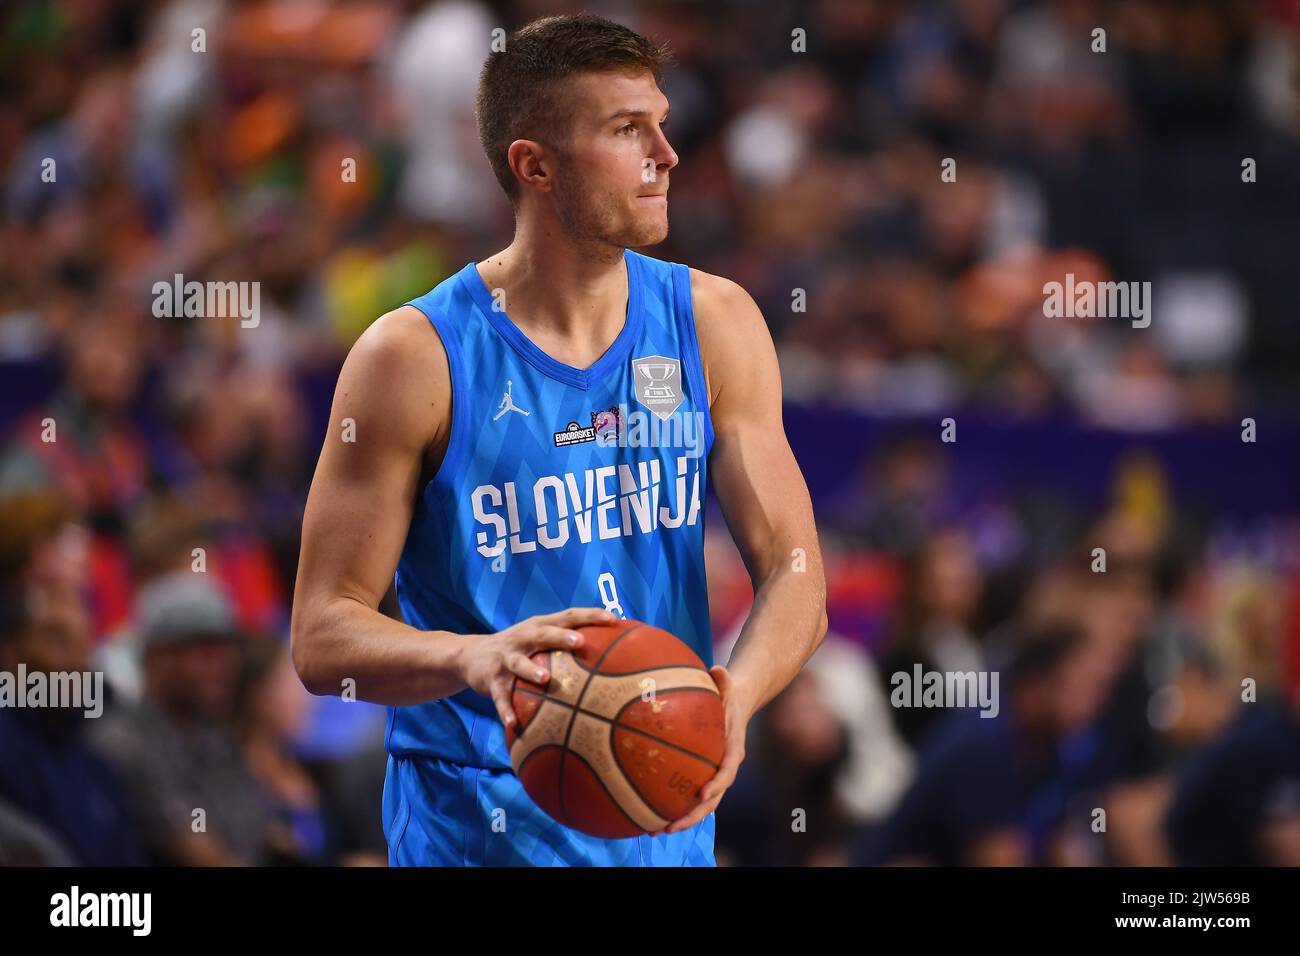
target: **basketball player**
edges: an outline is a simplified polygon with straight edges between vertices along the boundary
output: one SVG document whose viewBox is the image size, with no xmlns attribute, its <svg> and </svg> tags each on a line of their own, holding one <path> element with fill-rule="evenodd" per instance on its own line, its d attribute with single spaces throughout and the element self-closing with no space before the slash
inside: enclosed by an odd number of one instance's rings
<svg viewBox="0 0 1300 956">
<path fill-rule="evenodd" d="M 713 865 L 714 809 L 737 773 L 750 717 L 790 681 L 825 634 L 825 582 L 809 496 L 783 431 L 778 363 L 768 329 L 751 297 L 732 281 L 631 252 L 666 238 L 669 173 L 678 160 L 662 129 L 669 106 L 659 87 L 667 55 L 638 34 L 603 19 L 582 15 L 540 19 L 516 32 L 484 65 L 476 105 L 481 141 L 516 214 L 516 236 L 504 251 L 465 266 L 424 295 L 379 318 L 355 344 L 339 376 L 330 425 L 306 508 L 292 627 L 294 660 L 305 685 L 317 694 L 344 692 L 389 706 L 383 821 L 392 865 L 552 864 Z M 752 578 L 756 598 L 728 667 L 710 666 L 726 715 L 726 755 L 692 812 L 656 834 L 614 841 L 590 837 L 558 824 L 532 802 L 512 771 L 502 726 L 515 720 L 508 692 L 514 677 L 546 683 L 529 654 L 580 646 L 579 626 L 635 619 L 669 630 L 713 666 L 703 548 L 703 500 L 708 476 Z M 392 580 L 405 624 L 376 610 Z"/>
</svg>

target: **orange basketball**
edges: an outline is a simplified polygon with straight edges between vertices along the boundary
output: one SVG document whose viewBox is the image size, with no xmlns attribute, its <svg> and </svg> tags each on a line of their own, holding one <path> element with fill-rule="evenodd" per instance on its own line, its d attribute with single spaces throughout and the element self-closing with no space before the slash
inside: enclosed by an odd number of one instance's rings
<svg viewBox="0 0 1300 956">
<path fill-rule="evenodd" d="M 505 732 L 513 767 L 529 796 L 555 820 L 574 829 L 602 838 L 626 838 L 661 829 L 695 807 L 701 786 L 714 775 L 725 751 L 724 711 L 716 685 L 699 656 L 670 632 L 629 619 L 616 624 L 580 627 L 585 640 L 575 653 L 559 650 L 534 654 L 533 661 L 548 668 L 550 679 L 546 687 L 516 678 L 511 701 L 519 721 Z"/>
</svg>

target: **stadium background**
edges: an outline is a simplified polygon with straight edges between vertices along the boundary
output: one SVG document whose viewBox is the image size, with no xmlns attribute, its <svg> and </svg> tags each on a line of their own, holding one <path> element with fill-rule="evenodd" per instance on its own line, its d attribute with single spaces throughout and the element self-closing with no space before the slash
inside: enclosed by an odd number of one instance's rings
<svg viewBox="0 0 1300 956">
<path fill-rule="evenodd" d="M 114 697 L 99 721 L 0 710 L 0 860 L 91 863 L 381 864 L 382 708 L 307 696 L 284 653 L 302 510 L 341 357 L 369 321 L 509 241 L 511 219 L 476 139 L 472 91 L 493 30 L 580 8 L 614 17 L 673 48 L 671 237 L 646 253 L 735 278 L 759 301 L 781 352 L 789 437 L 810 484 L 827 558 L 831 635 L 805 671 L 751 726 L 746 767 L 718 811 L 720 863 L 1300 864 L 1300 544 L 1295 257 L 1300 245 L 1300 3 L 1284 0 L 618 3 L 17 0 L 0 10 L 0 435 L 0 619 L 6 666 L 105 672 Z M 891 707 L 889 676 L 914 665 L 949 670 L 1018 668 L 1023 692 L 1004 689 L 1001 717 Z M 1044 317 L 1042 285 L 1066 277 L 1153 282 L 1153 322 Z M 153 316 L 153 283 L 185 279 L 260 282 L 260 324 Z M 715 507 L 709 513 L 710 596 L 721 661 L 748 607 L 749 583 Z M 1072 631 L 1071 652 L 1052 660 L 1025 652 L 1033 636 Z M 192 575 L 193 548 L 203 547 L 208 575 Z M 1107 573 L 1092 572 L 1094 547 L 1107 549 Z M 239 643 L 193 640 L 235 628 Z M 43 419 L 57 422 L 59 441 L 41 442 Z M 193 807 L 205 809 L 207 833 L 194 834 Z M 956 182 L 941 181 L 943 159 L 956 159 Z M 1106 29 L 1106 53 L 1092 52 L 1094 28 Z"/>
</svg>

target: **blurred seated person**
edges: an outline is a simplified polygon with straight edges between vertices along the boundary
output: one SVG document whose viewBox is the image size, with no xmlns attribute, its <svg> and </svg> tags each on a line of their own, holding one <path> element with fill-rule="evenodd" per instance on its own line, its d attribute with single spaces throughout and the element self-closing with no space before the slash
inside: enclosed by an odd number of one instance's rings
<svg viewBox="0 0 1300 956">
<path fill-rule="evenodd" d="M 892 692 L 891 677 L 898 672 L 912 673 L 918 663 L 924 671 L 975 671 L 984 667 L 985 653 L 974 631 L 985 586 L 983 575 L 967 533 L 957 529 L 946 529 L 928 536 L 920 550 L 906 562 L 902 599 L 893 639 L 884 651 L 878 675 L 885 696 Z M 918 749 L 943 715 L 942 711 L 923 708 L 897 709 L 892 714 L 897 731 L 911 748 Z"/>
<path fill-rule="evenodd" d="M 63 376 L 51 398 L 16 421 L 0 454 L 0 488 L 11 492 L 53 489 L 83 517 L 89 530 L 89 581 L 93 636 L 105 634 L 125 621 L 129 613 L 130 583 L 126 549 L 122 537 L 126 518 L 145 493 L 154 472 L 145 436 L 131 416 L 131 404 L 138 391 L 142 368 L 141 337 L 132 326 L 134 312 L 121 302 L 101 295 L 96 308 L 77 318 L 66 331 L 61 344 Z"/>
<path fill-rule="evenodd" d="M 261 787 L 250 771 L 232 723 L 244 644 L 228 600 L 202 575 L 184 571 L 154 579 L 138 595 L 138 636 L 142 646 L 143 696 L 139 703 L 118 707 L 97 723 L 95 743 L 128 781 L 135 818 L 155 863 L 189 865 L 257 865 L 265 862 L 271 809 Z"/>
<path fill-rule="evenodd" d="M 0 867 L 36 867 L 75 866 L 76 862 L 69 851 L 46 829 L 37 822 L 4 802 L 0 800 Z"/>
<path fill-rule="evenodd" d="M 919 753 L 916 779 L 890 820 L 860 842 L 855 862 L 866 864 L 1017 866 L 1042 864 L 1050 836 L 1034 823 L 1044 796 L 1055 789 L 1060 772 L 1059 742 L 1097 713 L 1105 688 L 1099 685 L 1089 660 L 1090 646 L 1075 629 L 1059 625 L 1023 636 L 999 686 L 997 716 L 984 717 L 976 706 L 949 713 L 942 719 Z"/>
<path fill-rule="evenodd" d="M 339 817 L 317 782 L 291 750 L 295 742 L 300 738 L 312 699 L 300 681 L 284 644 L 271 635 L 249 639 L 238 695 L 236 722 L 247 764 L 269 799 L 272 818 L 267 836 L 272 864 L 328 864 L 336 861 L 341 837 Z"/>
<path fill-rule="evenodd" d="M 103 680 L 82 679 L 91 673 L 91 632 L 82 594 L 85 582 L 86 535 L 58 496 L 38 492 L 18 494 L 0 501 L 0 668 L 13 694 L 27 694 L 37 674 L 50 692 L 43 700 L 25 699 L 26 707 L 7 699 L 0 708 L 0 802 L 8 803 L 14 828 L 19 814 L 38 825 L 65 849 L 68 862 L 89 866 L 142 865 L 145 857 L 133 831 L 125 786 L 112 768 L 89 748 L 87 731 L 104 711 Z M 27 848 L 53 860 L 62 858 L 27 828 Z M 77 700 L 53 695 L 56 687 L 75 692 Z"/>
<path fill-rule="evenodd" d="M 721 865 L 846 865 L 848 851 L 860 829 L 886 818 L 910 780 L 911 758 L 895 732 L 868 654 L 860 647 L 831 632 L 792 683 L 758 714 L 750 733 L 752 750 L 718 815 L 718 852 Z"/>
<path fill-rule="evenodd" d="M 1300 866 L 1300 695 L 1288 703 L 1282 696 L 1265 696 L 1256 702 L 1240 703 L 1241 713 L 1222 735 L 1193 760 L 1178 779 L 1165 826 L 1176 863 L 1186 866 Z"/>
</svg>

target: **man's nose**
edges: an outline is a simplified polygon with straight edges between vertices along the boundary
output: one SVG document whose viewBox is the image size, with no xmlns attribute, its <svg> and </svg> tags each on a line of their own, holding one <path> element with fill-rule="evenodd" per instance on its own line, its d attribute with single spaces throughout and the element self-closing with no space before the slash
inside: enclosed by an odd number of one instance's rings
<svg viewBox="0 0 1300 956">
<path fill-rule="evenodd" d="M 660 176 L 673 168 L 678 164 L 679 158 L 664 134 L 660 129 L 656 134 L 654 146 L 651 152 L 651 157 L 655 162 L 656 177 Z"/>
</svg>

